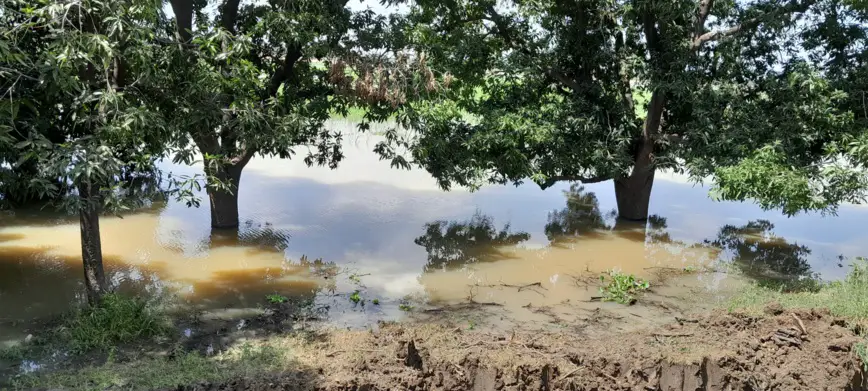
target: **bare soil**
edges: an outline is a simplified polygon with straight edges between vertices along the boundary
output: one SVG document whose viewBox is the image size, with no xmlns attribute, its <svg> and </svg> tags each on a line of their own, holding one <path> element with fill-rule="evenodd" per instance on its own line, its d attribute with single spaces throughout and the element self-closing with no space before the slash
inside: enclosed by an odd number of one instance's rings
<svg viewBox="0 0 868 391">
<path fill-rule="evenodd" d="M 860 339 L 842 321 L 821 310 L 783 311 L 771 305 L 767 315 L 759 317 L 719 311 L 694 319 L 678 319 L 663 327 L 635 332 L 591 335 L 568 332 L 482 332 L 441 324 L 383 324 L 370 331 L 326 331 L 313 340 L 286 347 L 298 352 L 299 361 L 306 370 L 253 379 L 238 379 L 224 384 L 200 384 L 180 386 L 177 390 L 477 390 L 646 390 L 680 391 L 716 390 L 867 390 L 861 364 L 853 349 Z"/>
</svg>

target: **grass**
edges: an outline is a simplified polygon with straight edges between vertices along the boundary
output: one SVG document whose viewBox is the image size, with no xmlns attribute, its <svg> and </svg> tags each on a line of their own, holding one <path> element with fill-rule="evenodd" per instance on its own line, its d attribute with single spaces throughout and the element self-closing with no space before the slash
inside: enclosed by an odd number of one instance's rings
<svg viewBox="0 0 868 391">
<path fill-rule="evenodd" d="M 791 285 L 765 284 L 758 283 L 750 285 L 729 301 L 728 306 L 730 310 L 740 309 L 753 313 L 761 313 L 764 307 L 771 302 L 780 303 L 783 308 L 828 308 L 833 315 L 843 317 L 855 324 L 865 324 L 868 319 L 868 263 L 860 261 L 853 264 L 850 272 L 843 281 L 828 282 L 806 281 L 795 287 Z"/>
<path fill-rule="evenodd" d="M 27 374 L 13 380 L 13 387 L 21 389 L 67 389 L 100 390 L 111 388 L 134 389 L 156 389 L 172 387 L 182 384 L 193 384 L 205 381 L 218 382 L 236 378 L 246 377 L 250 378 L 287 369 L 288 357 L 284 350 L 265 344 L 248 343 L 230 349 L 225 352 L 212 357 L 206 357 L 196 353 L 186 353 L 171 357 L 151 357 L 123 363 L 119 363 L 110 361 L 100 366 L 90 366 L 73 370 Z"/>
<path fill-rule="evenodd" d="M 285 296 L 278 294 L 270 294 L 266 296 L 267 301 L 271 304 L 279 304 L 287 302 L 289 299 Z"/>
<path fill-rule="evenodd" d="M 636 302 L 636 295 L 643 291 L 650 289 L 650 282 L 641 280 L 630 274 L 625 274 L 613 269 L 600 276 L 601 283 L 606 284 L 600 288 L 600 293 L 603 301 L 613 301 L 622 304 L 631 305 Z"/>
<path fill-rule="evenodd" d="M 170 328 L 168 318 L 150 306 L 142 299 L 126 297 L 118 294 L 106 294 L 100 306 L 78 310 L 66 318 L 56 333 L 56 339 L 63 344 L 73 353 L 83 353 L 94 349 L 107 350 L 119 344 L 146 338 L 164 336 L 169 332 Z"/>
</svg>

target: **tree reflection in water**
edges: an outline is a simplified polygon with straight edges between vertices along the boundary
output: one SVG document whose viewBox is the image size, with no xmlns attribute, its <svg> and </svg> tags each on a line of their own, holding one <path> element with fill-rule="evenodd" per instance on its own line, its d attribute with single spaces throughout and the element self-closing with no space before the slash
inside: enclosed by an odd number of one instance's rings
<svg viewBox="0 0 868 391">
<path fill-rule="evenodd" d="M 738 268 L 744 275 L 761 283 L 789 289 L 803 289 L 806 281 L 813 282 L 816 277 L 808 260 L 812 252 L 808 247 L 794 243 L 774 234 L 774 224 L 765 220 L 754 220 L 742 226 L 725 225 L 719 230 L 715 238 L 692 243 L 672 239 L 668 230 L 666 218 L 652 214 L 646 222 L 630 222 L 617 219 L 614 211 L 605 213 L 601 210 L 597 196 L 577 183 L 564 192 L 566 203 L 564 208 L 550 212 L 544 230 L 551 245 L 560 246 L 584 238 L 592 238 L 610 234 L 645 243 L 644 256 L 652 263 L 660 255 L 682 255 L 685 260 L 719 252 L 717 259 Z M 458 268 L 470 262 L 493 261 L 509 257 L 497 247 L 517 244 L 529 239 L 527 232 L 511 232 L 508 224 L 498 231 L 492 218 L 477 212 L 469 221 L 436 221 L 425 225 L 425 235 L 416 238 L 415 243 L 424 247 L 429 254 L 425 271 L 447 268 Z M 708 249 L 717 250 L 709 254 Z"/>
<path fill-rule="evenodd" d="M 723 250 L 724 260 L 730 262 L 747 276 L 758 281 L 762 284 L 771 285 L 785 289 L 803 289 L 806 284 L 811 285 L 817 277 L 808 261 L 811 251 L 808 247 L 790 242 L 783 238 L 774 234 L 774 224 L 766 220 L 756 220 L 739 227 L 732 225 L 723 226 L 719 231 L 716 238 L 712 240 L 704 240 L 705 244 L 717 247 Z"/>
<path fill-rule="evenodd" d="M 424 268 L 425 272 L 434 270 L 459 268 L 468 263 L 485 262 L 495 261 L 507 257 L 497 248 L 508 245 L 514 245 L 528 240 L 531 236 L 525 232 L 511 232 L 509 223 L 498 231 L 492 218 L 477 211 L 468 221 L 434 221 L 425 225 L 425 233 L 414 240 L 416 244 L 424 247 L 428 255 L 428 260 Z"/>
</svg>

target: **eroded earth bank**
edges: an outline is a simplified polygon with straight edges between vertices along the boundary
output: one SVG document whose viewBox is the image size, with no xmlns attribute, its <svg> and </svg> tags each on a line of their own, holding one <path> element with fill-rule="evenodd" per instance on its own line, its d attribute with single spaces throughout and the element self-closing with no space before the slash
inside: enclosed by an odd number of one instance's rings
<svg viewBox="0 0 868 391">
<path fill-rule="evenodd" d="M 519 332 L 481 332 L 442 324 L 414 325 L 389 323 L 368 331 L 332 331 L 320 333 L 304 341 L 287 342 L 284 347 L 298 352 L 297 370 L 289 370 L 279 374 L 236 379 L 218 384 L 205 383 L 181 386 L 177 390 L 661 390 L 669 391 L 726 390 L 867 390 L 858 353 L 860 339 L 846 322 L 824 310 L 786 310 L 771 303 L 764 315 L 719 311 L 691 319 L 680 318 L 662 327 L 636 332 L 581 336 L 564 332 L 523 333 Z"/>
</svg>

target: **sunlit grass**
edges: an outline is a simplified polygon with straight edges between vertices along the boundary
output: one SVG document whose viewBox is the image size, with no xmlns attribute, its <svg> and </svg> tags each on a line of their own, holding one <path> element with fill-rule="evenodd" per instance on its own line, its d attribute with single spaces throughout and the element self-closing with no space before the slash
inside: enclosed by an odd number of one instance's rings
<svg viewBox="0 0 868 391">
<path fill-rule="evenodd" d="M 157 310 L 148 305 L 144 300 L 115 294 L 108 294 L 103 299 L 102 303 L 97 307 L 78 310 L 65 318 L 57 332 L 56 338 L 66 346 L 72 353 L 81 353 L 96 349 L 106 350 L 121 343 L 131 342 L 139 339 L 155 337 L 165 335 L 170 329 L 168 318 Z"/>
<path fill-rule="evenodd" d="M 779 303 L 785 308 L 828 308 L 833 315 L 844 317 L 854 323 L 865 324 L 868 319 L 868 265 L 863 261 L 859 261 L 852 266 L 852 270 L 844 280 L 826 283 L 807 284 L 805 289 L 793 291 L 779 287 L 754 284 L 747 287 L 732 299 L 728 304 L 730 310 L 740 309 L 759 314 L 767 304 L 773 302 Z"/>
</svg>

